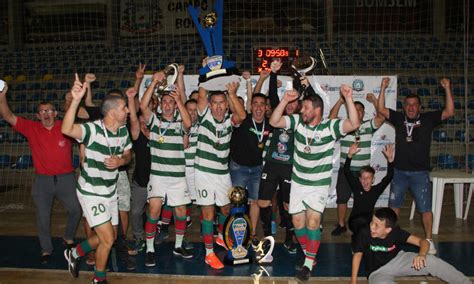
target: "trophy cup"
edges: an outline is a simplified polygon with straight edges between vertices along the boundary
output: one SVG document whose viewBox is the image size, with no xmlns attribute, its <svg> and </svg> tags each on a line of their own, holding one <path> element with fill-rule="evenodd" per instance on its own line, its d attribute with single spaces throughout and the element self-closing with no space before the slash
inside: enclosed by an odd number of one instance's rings
<svg viewBox="0 0 474 284">
<path fill-rule="evenodd" d="M 206 50 L 207 56 L 203 61 L 203 66 L 199 71 L 199 86 L 200 86 L 210 91 L 222 91 L 226 89 L 225 85 L 231 82 L 238 82 L 240 78 L 240 74 L 233 61 L 224 60 L 224 54 L 222 40 L 223 16 L 223 0 L 216 0 L 214 6 L 215 12 L 212 12 L 199 19 L 199 9 L 194 7 L 191 5 L 188 6 L 188 11 L 199 33 Z"/>
<path fill-rule="evenodd" d="M 175 89 L 175 85 L 174 85 L 177 79 L 178 73 L 178 64 L 174 63 L 172 63 L 165 67 L 162 71 L 165 75 L 165 79 L 157 84 L 157 91 L 160 92 L 168 91 L 172 91 Z"/>
<path fill-rule="evenodd" d="M 224 259 L 224 263 L 231 265 L 243 264 L 251 262 L 250 251 L 249 252 L 250 234 L 251 224 L 248 215 L 244 213 L 246 210 L 245 206 L 247 201 L 247 194 L 244 188 L 237 186 L 230 189 L 228 195 L 233 206 L 224 224 L 224 241 L 228 249 L 227 253 Z"/>
</svg>

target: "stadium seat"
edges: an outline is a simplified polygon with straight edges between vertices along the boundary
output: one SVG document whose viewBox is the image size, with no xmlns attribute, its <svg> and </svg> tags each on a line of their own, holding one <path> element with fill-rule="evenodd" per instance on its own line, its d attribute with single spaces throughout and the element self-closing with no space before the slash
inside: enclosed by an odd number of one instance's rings
<svg viewBox="0 0 474 284">
<path fill-rule="evenodd" d="M 428 108 L 435 110 L 442 109 L 441 103 L 437 100 L 430 100 L 428 103 Z"/>
<path fill-rule="evenodd" d="M 461 109 L 462 107 L 462 105 L 460 101 L 459 100 L 455 100 L 454 103 L 455 110 L 456 109 Z"/>
<path fill-rule="evenodd" d="M 417 95 L 421 97 L 425 96 L 429 96 L 430 94 L 430 93 L 429 89 L 425 88 L 418 88 L 417 91 Z"/>
<path fill-rule="evenodd" d="M 402 97 L 404 97 L 408 95 L 412 94 L 411 90 L 407 88 L 400 88 L 399 92 L 399 96 Z"/>
<path fill-rule="evenodd" d="M 402 109 L 403 108 L 403 104 L 402 101 L 398 100 L 397 101 L 396 106 L 397 104 L 396 108 L 398 109 Z"/>
<path fill-rule="evenodd" d="M 448 136 L 447 132 L 442 130 L 434 130 L 432 136 L 434 141 L 439 142 L 450 142 L 454 140 Z"/>
<path fill-rule="evenodd" d="M 442 153 L 438 155 L 437 160 L 437 164 L 440 168 L 447 169 L 455 169 L 459 168 L 459 163 L 457 163 L 454 159 L 454 155 Z"/>
<path fill-rule="evenodd" d="M 26 142 L 27 139 L 21 134 L 17 132 L 16 131 L 13 135 L 13 136 L 10 141 L 11 143 L 15 143 L 15 144 L 19 143 L 23 143 Z"/>
<path fill-rule="evenodd" d="M 0 168 L 5 168 L 10 166 L 11 162 L 11 157 L 9 155 L 3 154 L 4 155 L 0 155 Z"/>
<path fill-rule="evenodd" d="M 465 130 L 463 129 L 459 130 L 456 130 L 455 135 L 455 140 L 459 141 L 464 142 L 466 137 L 465 136 Z M 470 136 L 468 140 L 468 141 L 472 141 L 474 140 L 471 135 L 468 136 Z"/>
<path fill-rule="evenodd" d="M 438 83 L 436 79 L 437 78 L 431 77 L 426 77 L 423 82 L 426 85 L 437 85 Z"/>
<path fill-rule="evenodd" d="M 470 109 L 474 109 L 474 100 L 470 100 L 468 104 L 468 108 Z"/>
<path fill-rule="evenodd" d="M 452 92 L 454 96 L 464 96 L 465 94 L 465 90 L 464 88 L 456 87 L 454 88 L 453 88 Z"/>
<path fill-rule="evenodd" d="M 9 133 L 7 132 L 0 132 L 0 144 L 3 143 L 8 143 L 10 141 L 9 137 Z"/>
<path fill-rule="evenodd" d="M 31 155 L 22 155 L 18 157 L 17 161 L 13 164 L 12 163 L 11 168 L 16 169 L 27 169 L 33 166 L 33 160 Z"/>
<path fill-rule="evenodd" d="M 421 84 L 420 80 L 415 77 L 409 77 L 408 80 L 408 84 L 411 85 L 419 85 Z"/>
<path fill-rule="evenodd" d="M 469 154 L 468 157 L 468 165 L 470 169 L 474 169 L 474 154 Z"/>
</svg>

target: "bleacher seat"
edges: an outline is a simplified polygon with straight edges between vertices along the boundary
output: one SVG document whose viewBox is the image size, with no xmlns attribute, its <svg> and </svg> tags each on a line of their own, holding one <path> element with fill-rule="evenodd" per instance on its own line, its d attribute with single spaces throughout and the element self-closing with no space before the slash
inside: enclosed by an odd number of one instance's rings
<svg viewBox="0 0 474 284">
<path fill-rule="evenodd" d="M 408 80 L 408 84 L 413 85 L 420 85 L 421 83 L 419 79 L 415 77 L 409 77 Z"/>
<path fill-rule="evenodd" d="M 0 155 L 0 168 L 2 168 L 9 167 L 11 163 L 11 157 L 9 155 L 3 154 L 4 155 Z"/>
<path fill-rule="evenodd" d="M 418 88 L 417 91 L 417 95 L 421 97 L 428 96 L 430 95 L 430 93 L 429 89 L 425 88 Z"/>
<path fill-rule="evenodd" d="M 9 133 L 7 132 L 0 132 L 0 144 L 3 143 L 8 143 L 10 141 L 9 137 Z"/>
<path fill-rule="evenodd" d="M 460 101 L 456 100 L 455 99 L 454 104 L 455 109 L 461 109 L 462 107 L 462 105 Z"/>
<path fill-rule="evenodd" d="M 470 169 L 474 169 L 474 154 L 469 154 L 468 157 L 468 165 Z"/>
<path fill-rule="evenodd" d="M 17 161 L 13 164 L 12 163 L 11 168 L 16 169 L 27 169 L 33 166 L 33 160 L 31 155 L 22 155 L 18 157 Z"/>
<path fill-rule="evenodd" d="M 453 88 L 452 92 L 454 96 L 464 96 L 465 94 L 465 90 L 464 88 L 456 87 L 454 88 Z"/>
<path fill-rule="evenodd" d="M 428 108 L 435 110 L 441 109 L 442 108 L 441 103 L 437 100 L 433 100 L 433 99 L 428 102 Z"/>
<path fill-rule="evenodd" d="M 26 137 L 21 134 L 17 132 L 16 131 L 13 135 L 13 136 L 10 141 L 11 143 L 15 143 L 15 144 L 19 143 L 23 143 L 27 141 Z"/>
<path fill-rule="evenodd" d="M 440 168 L 447 169 L 455 169 L 459 168 L 459 163 L 457 163 L 454 159 L 454 155 L 442 153 L 438 155 L 437 160 L 437 164 Z"/>
<path fill-rule="evenodd" d="M 413 93 L 412 92 L 410 89 L 406 88 L 400 88 L 399 92 L 399 96 L 402 97 L 404 97 Z"/>
<path fill-rule="evenodd" d="M 462 130 L 456 130 L 455 135 L 455 140 L 459 141 L 464 142 L 466 137 L 466 133 L 464 129 L 460 129 Z M 471 136 L 470 134 L 468 140 L 468 141 L 472 141 L 474 140 Z"/>
<path fill-rule="evenodd" d="M 438 83 L 436 79 L 437 78 L 431 77 L 426 77 L 423 82 L 426 85 L 437 85 Z"/>
<path fill-rule="evenodd" d="M 447 132 L 443 130 L 434 130 L 432 136 L 434 141 L 439 142 L 450 142 L 454 140 L 448 136 Z"/>
</svg>

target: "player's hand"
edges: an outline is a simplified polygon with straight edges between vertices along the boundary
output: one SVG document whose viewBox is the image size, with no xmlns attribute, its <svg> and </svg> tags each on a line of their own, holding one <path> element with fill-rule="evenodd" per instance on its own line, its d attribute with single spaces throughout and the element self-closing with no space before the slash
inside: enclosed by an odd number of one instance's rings
<svg viewBox="0 0 474 284">
<path fill-rule="evenodd" d="M 110 156 L 104 159 L 104 163 L 107 169 L 116 169 L 123 165 L 122 158 L 121 158 L 116 155 L 112 155 L 114 156 Z"/>
<path fill-rule="evenodd" d="M 145 73 L 146 65 L 146 64 L 139 63 L 139 65 L 135 73 L 136 79 L 139 80 L 143 79 Z"/>
<path fill-rule="evenodd" d="M 368 93 L 366 96 L 366 100 L 371 103 L 375 103 L 377 100 L 377 99 L 373 93 Z"/>
<path fill-rule="evenodd" d="M 135 89 L 136 88 L 129 88 L 128 90 L 127 88 L 126 94 L 128 98 L 134 98 L 136 96 L 137 92 Z"/>
<path fill-rule="evenodd" d="M 239 87 L 239 83 L 237 82 L 231 82 L 225 85 L 229 93 L 230 94 L 235 95 L 237 94 L 237 90 Z"/>
<path fill-rule="evenodd" d="M 347 85 L 343 84 L 340 88 L 340 92 L 346 101 L 349 99 L 352 99 L 352 95 L 353 91 L 352 88 Z"/>
<path fill-rule="evenodd" d="M 269 76 L 270 72 L 269 70 L 263 69 L 260 73 L 260 79 L 265 79 Z"/>
<path fill-rule="evenodd" d="M 288 103 L 298 99 L 299 95 L 299 93 L 295 90 L 287 90 L 289 91 L 285 91 L 283 99 L 284 100 Z"/>
<path fill-rule="evenodd" d="M 154 82 L 156 83 L 161 82 L 165 79 L 165 75 L 164 72 L 160 71 L 155 73 L 154 73 L 152 77 L 153 81 Z"/>
<path fill-rule="evenodd" d="M 426 266 L 426 256 L 422 255 L 418 255 L 413 259 L 412 266 L 413 268 L 418 271 Z"/>
<path fill-rule="evenodd" d="M 6 96 L 8 89 L 8 85 L 6 81 L 3 89 L 4 90 L 0 90 L 0 96 L 2 97 L 6 97 Z"/>
<path fill-rule="evenodd" d="M 91 83 L 95 81 L 96 79 L 96 78 L 95 74 L 91 73 L 87 73 L 85 76 L 85 77 L 84 81 L 88 83 Z"/>
<path fill-rule="evenodd" d="M 81 83 L 79 76 L 76 72 L 75 74 L 75 80 L 73 86 L 71 90 L 72 97 L 74 101 L 81 101 L 87 90 L 88 85 L 89 83 L 87 82 Z"/>
<path fill-rule="evenodd" d="M 382 80 L 381 84 L 381 88 L 385 89 L 389 86 L 390 82 L 390 78 L 388 77 L 384 77 Z"/>
<path fill-rule="evenodd" d="M 389 163 L 393 162 L 395 153 L 395 145 L 393 144 L 387 144 L 382 151 L 382 152 L 386 158 Z"/>
<path fill-rule="evenodd" d="M 442 78 L 440 81 L 441 86 L 445 89 L 450 89 L 451 85 L 451 83 L 450 79 L 446 78 Z"/>
<path fill-rule="evenodd" d="M 184 74 L 185 69 L 185 65 L 183 64 L 179 64 L 178 67 L 178 74 L 182 75 L 183 74 Z"/>
<path fill-rule="evenodd" d="M 358 148 L 359 146 L 359 142 L 356 142 L 352 144 L 348 151 L 348 157 L 352 159 L 352 156 L 359 152 L 362 149 Z"/>
</svg>

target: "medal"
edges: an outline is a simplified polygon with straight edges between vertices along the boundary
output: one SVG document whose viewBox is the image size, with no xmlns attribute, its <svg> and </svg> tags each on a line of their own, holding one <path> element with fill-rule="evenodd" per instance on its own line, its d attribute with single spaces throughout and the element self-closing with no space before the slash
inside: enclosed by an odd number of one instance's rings
<svg viewBox="0 0 474 284">
<path fill-rule="evenodd" d="M 158 143 L 162 144 L 163 143 L 165 142 L 165 138 L 162 136 L 161 135 L 158 139 Z"/>
<path fill-rule="evenodd" d="M 417 117 L 415 122 L 408 122 L 408 120 L 406 116 L 405 117 L 405 123 L 407 136 L 406 138 L 406 142 L 413 142 L 412 134 L 415 127 L 420 125 L 419 116 Z"/>
<path fill-rule="evenodd" d="M 407 136 L 406 138 L 406 142 L 412 142 L 413 141 L 412 136 Z"/>
<path fill-rule="evenodd" d="M 264 143 L 258 143 L 258 147 L 259 149 L 263 149 L 264 147 Z"/>
<path fill-rule="evenodd" d="M 257 128 L 256 124 L 254 119 L 252 118 L 253 125 L 255 130 L 255 134 L 256 134 L 258 142 L 258 147 L 259 149 L 263 149 L 264 145 L 263 140 L 265 128 L 265 119 L 263 120 L 262 127 L 261 131 L 258 131 Z"/>
<path fill-rule="evenodd" d="M 283 131 L 279 136 L 279 141 L 283 143 L 287 143 L 289 140 L 289 136 L 286 131 Z"/>
<path fill-rule="evenodd" d="M 304 148 L 304 152 L 307 154 L 311 153 L 311 147 L 308 145 L 307 144 Z"/>
</svg>

